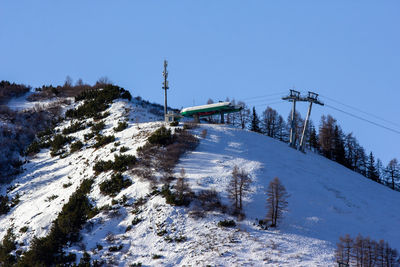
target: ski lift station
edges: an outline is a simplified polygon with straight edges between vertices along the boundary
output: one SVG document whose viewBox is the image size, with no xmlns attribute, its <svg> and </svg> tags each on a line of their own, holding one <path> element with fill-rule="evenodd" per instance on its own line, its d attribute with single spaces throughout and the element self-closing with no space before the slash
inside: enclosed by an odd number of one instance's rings
<svg viewBox="0 0 400 267">
<path fill-rule="evenodd" d="M 216 103 L 204 105 L 189 107 L 185 108 L 181 110 L 180 115 L 184 117 L 193 117 L 196 122 L 199 122 L 200 117 L 206 117 L 208 116 L 220 114 L 221 116 L 221 123 L 224 123 L 224 114 L 241 111 L 242 107 L 238 105 L 234 105 L 230 102 L 218 102 L 220 103 Z"/>
</svg>

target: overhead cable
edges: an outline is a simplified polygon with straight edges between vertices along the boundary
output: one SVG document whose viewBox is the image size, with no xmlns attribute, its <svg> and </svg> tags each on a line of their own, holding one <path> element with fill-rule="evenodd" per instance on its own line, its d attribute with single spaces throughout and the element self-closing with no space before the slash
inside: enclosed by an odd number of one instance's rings
<svg viewBox="0 0 400 267">
<path fill-rule="evenodd" d="M 364 111 L 360 109 L 347 104 L 341 102 L 326 96 L 322 95 L 321 96 L 333 102 L 335 102 L 339 104 L 347 107 L 365 114 L 380 120 L 385 122 L 388 123 L 398 126 L 400 126 L 400 124 L 393 122 L 381 117 L 377 116 L 374 114 Z"/>
<path fill-rule="evenodd" d="M 243 101 L 247 100 L 260 98 L 273 96 L 280 95 L 284 94 L 286 92 L 277 92 L 279 93 L 275 93 L 264 95 L 251 97 L 242 99 Z"/>
<path fill-rule="evenodd" d="M 326 104 L 324 105 L 330 108 L 348 115 L 353 117 L 364 121 L 374 125 L 385 129 L 395 133 L 398 134 L 400 134 L 400 131 L 394 129 L 383 125 L 372 121 L 361 117 L 357 115 L 351 113 L 340 109 L 332 106 L 328 104 Z"/>
</svg>

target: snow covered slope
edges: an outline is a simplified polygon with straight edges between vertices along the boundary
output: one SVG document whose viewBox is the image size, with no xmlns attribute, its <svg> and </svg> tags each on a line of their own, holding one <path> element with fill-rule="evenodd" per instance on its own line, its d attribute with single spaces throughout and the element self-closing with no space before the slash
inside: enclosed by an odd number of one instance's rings
<svg viewBox="0 0 400 267">
<path fill-rule="evenodd" d="M 222 192 L 230 177 L 233 166 L 237 165 L 249 172 L 255 182 L 252 196 L 246 201 L 245 210 L 248 218 L 260 218 L 266 213 L 265 204 L 265 190 L 269 182 L 275 177 L 279 177 L 290 195 L 289 202 L 289 210 L 279 228 L 281 232 L 295 234 L 320 240 L 328 241 L 333 247 L 338 240 L 338 236 L 348 233 L 354 236 L 359 233 L 377 240 L 385 239 L 395 248 L 400 249 L 400 232 L 398 228 L 400 224 L 400 194 L 376 183 L 338 164 L 323 157 L 310 152 L 305 154 L 290 148 L 286 144 L 262 135 L 225 126 L 209 125 L 201 126 L 208 130 L 208 137 L 204 140 L 196 151 L 183 159 L 179 167 L 184 167 L 191 178 L 193 186 L 200 188 L 205 187 L 213 187 Z"/>
<path fill-rule="evenodd" d="M 217 265 L 234 266 L 248 265 L 259 266 L 334 266 L 334 249 L 339 237 L 347 233 L 352 235 L 361 234 L 376 239 L 385 239 L 395 248 L 400 250 L 400 194 L 373 182 L 335 163 L 313 153 L 304 154 L 290 148 L 285 144 L 262 135 L 222 125 L 202 125 L 193 131 L 200 139 L 200 144 L 195 151 L 185 154 L 176 167 L 176 173 L 184 167 L 193 191 L 214 188 L 220 193 L 224 204 L 229 204 L 225 192 L 233 167 L 237 165 L 249 173 L 253 181 L 252 192 L 245 201 L 246 218 L 234 228 L 221 228 L 216 225 L 220 220 L 236 218 L 217 212 L 211 212 L 203 218 L 194 218 L 188 215 L 192 207 L 177 207 L 166 204 L 163 196 L 151 194 L 150 184 L 127 172 L 124 177 L 132 179 L 132 186 L 122 190 L 114 199 L 100 193 L 99 184 L 111 176 L 110 172 L 94 175 L 93 168 L 96 161 L 113 159 L 114 154 L 119 154 L 119 148 L 125 146 L 131 149 L 124 154 L 136 154 L 136 148 L 144 144 L 149 134 L 162 125 L 158 118 L 136 103 L 116 100 L 109 109 L 111 115 L 105 119 L 106 128 L 101 132 L 105 135 L 115 134 L 119 146 L 112 143 L 98 149 L 90 148 L 92 140 L 81 150 L 61 159 L 57 157 L 51 158 L 49 150 L 43 150 L 24 166 L 25 171 L 15 182 L 16 188 L 10 192 L 10 196 L 20 195 L 21 202 L 6 215 L 0 216 L 0 239 L 4 236 L 7 229 L 13 225 L 21 249 L 26 250 L 34 236 L 44 236 L 49 232 L 51 223 L 83 179 L 95 176 L 95 183 L 89 196 L 93 204 L 99 207 L 110 205 L 111 209 L 105 209 L 89 221 L 81 231 L 82 241 L 65 249 L 77 254 L 79 259 L 85 250 L 95 259 L 102 261 L 111 266 L 127 266 L 139 262 L 149 266 Z M 271 230 L 262 230 L 256 225 L 257 219 L 263 219 L 266 213 L 265 202 L 265 190 L 272 179 L 278 176 L 289 193 L 289 209 L 278 228 Z M 128 119 L 128 128 L 119 133 L 113 131 L 119 120 Z M 71 135 L 82 140 L 89 128 Z M 71 123 L 67 120 L 60 126 L 61 130 Z M 200 134 L 205 128 L 208 133 L 203 139 Z M 19 231 L 26 226 L 28 231 Z M 121 201 L 125 195 L 125 204 Z"/>
</svg>

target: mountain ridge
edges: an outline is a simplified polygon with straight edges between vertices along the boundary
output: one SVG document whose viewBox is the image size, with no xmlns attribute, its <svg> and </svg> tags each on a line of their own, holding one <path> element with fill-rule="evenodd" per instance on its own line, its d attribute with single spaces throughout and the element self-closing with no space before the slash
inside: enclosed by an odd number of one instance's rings
<svg viewBox="0 0 400 267">
<path fill-rule="evenodd" d="M 114 197 L 104 196 L 98 186 L 110 176 L 110 172 L 96 174 L 92 168 L 97 160 L 111 160 L 123 145 L 129 148 L 127 154 L 137 156 L 136 149 L 145 144 L 148 136 L 165 123 L 158 121 L 162 118 L 151 113 L 135 101 L 115 100 L 107 110 L 110 114 L 105 120 L 104 135 L 113 134 L 117 140 L 98 149 L 90 148 L 94 141 L 85 142 L 84 148 L 63 158 L 51 157 L 48 149 L 43 150 L 24 165 L 25 171 L 12 183 L 18 186 L 10 191 L 10 196 L 20 195 L 20 202 L 6 215 L 0 216 L 0 238 L 4 237 L 8 228 L 14 225 L 20 250 L 27 250 L 34 236 L 46 236 L 53 220 L 83 179 L 96 178 L 88 199 L 97 207 L 111 206 L 110 210 L 102 211 L 87 222 L 81 231 L 82 240 L 75 244 L 69 244 L 64 251 L 77 254 L 77 263 L 87 251 L 94 260 L 103 261 L 110 265 L 127 266 L 133 263 L 142 263 L 146 265 L 238 265 L 333 266 L 335 245 L 341 235 L 348 234 L 355 235 L 359 233 L 377 240 L 383 238 L 395 248 L 400 249 L 400 234 L 395 228 L 400 219 L 400 198 L 397 193 L 313 152 L 304 154 L 289 147 L 284 143 L 260 134 L 224 125 L 201 124 L 191 132 L 200 139 L 200 144 L 196 149 L 183 155 L 175 168 L 175 175 L 184 167 L 190 188 L 196 193 L 204 189 L 216 189 L 224 205 L 230 205 L 225 191 L 235 164 L 247 172 L 253 180 L 251 194 L 245 199 L 244 208 L 246 219 L 237 222 L 238 226 L 232 229 L 218 227 L 218 221 L 236 217 L 217 211 L 210 212 L 203 218 L 193 218 L 190 214 L 192 207 L 177 207 L 166 204 L 165 199 L 159 194 L 152 195 L 149 183 L 128 172 L 123 176 L 132 180 L 132 185 L 124 189 Z M 268 184 L 275 176 L 279 177 L 289 193 L 289 207 L 277 229 L 262 230 L 257 225 L 257 220 L 265 217 L 265 190 Z M 113 130 L 119 121 L 128 121 L 128 127 L 119 133 Z M 88 128 L 70 135 L 83 141 Z M 66 120 L 57 127 L 61 130 L 71 124 L 72 120 Z M 145 202 L 139 206 L 140 212 L 136 214 L 136 203 L 141 200 Z M 125 194 L 127 198 L 126 205 L 118 203 Z M 24 227 L 28 227 L 27 232 L 20 231 Z M 178 127 L 169 127 L 175 131 Z"/>
</svg>

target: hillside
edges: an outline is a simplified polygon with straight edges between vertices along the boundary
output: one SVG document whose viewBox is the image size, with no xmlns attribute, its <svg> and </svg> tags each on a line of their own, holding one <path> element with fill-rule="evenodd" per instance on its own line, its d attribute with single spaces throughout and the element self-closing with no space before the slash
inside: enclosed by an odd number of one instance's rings
<svg viewBox="0 0 400 267">
<path fill-rule="evenodd" d="M 223 219 L 237 219 L 219 211 L 208 212 L 204 217 L 192 216 L 193 204 L 187 208 L 168 205 L 162 195 L 153 193 L 148 181 L 140 179 L 129 171 L 124 173 L 124 178 L 132 180 L 132 185 L 124 189 L 113 198 L 100 192 L 99 185 L 111 177 L 111 171 L 94 174 L 93 167 L 98 160 L 112 160 L 122 146 L 128 147 L 127 155 L 137 155 L 136 149 L 146 143 L 148 136 L 163 124 L 158 116 L 152 113 L 138 101 L 116 100 L 109 109 L 110 115 L 104 119 L 105 128 L 100 132 L 104 135 L 115 135 L 116 141 L 99 148 L 92 148 L 94 140 L 84 141 L 84 135 L 90 132 L 89 127 L 69 135 L 84 142 L 83 148 L 64 157 L 51 157 L 49 149 L 43 149 L 24 165 L 24 171 L 13 183 L 15 188 L 11 189 L 9 195 L 14 198 L 18 193 L 20 201 L 8 214 L 0 216 L 0 238 L 4 237 L 8 228 L 13 227 L 17 237 L 18 249 L 27 250 L 34 236 L 41 237 L 49 233 L 52 221 L 56 219 L 63 206 L 85 178 L 94 178 L 94 183 L 89 194 L 90 203 L 99 208 L 109 205 L 86 223 L 81 231 L 82 238 L 79 242 L 68 245 L 64 250 L 77 254 L 77 263 L 86 251 L 92 259 L 113 266 L 129 266 L 135 263 L 141 263 L 146 266 L 218 265 L 233 266 L 246 265 L 287 266 L 334 266 L 334 251 L 339 237 L 347 233 L 354 236 L 359 233 L 377 240 L 384 239 L 400 251 L 400 194 L 391 190 L 314 153 L 303 154 L 272 138 L 223 125 L 202 124 L 191 131 L 201 140 L 196 149 L 183 155 L 175 169 L 176 177 L 184 167 L 191 188 L 195 193 L 201 190 L 214 188 L 220 194 L 223 204 L 230 205 L 225 190 L 235 164 L 247 171 L 253 180 L 251 193 L 245 200 L 244 211 L 247 217 L 234 228 L 221 228 L 216 224 Z M 256 223 L 266 215 L 265 198 L 265 189 L 274 177 L 279 177 L 290 195 L 288 211 L 277 229 L 262 230 Z M 112 129 L 125 119 L 129 127 L 117 133 Z M 57 127 L 61 131 L 72 124 L 71 120 L 66 120 Z M 180 127 L 171 127 L 174 132 Z M 204 129 L 208 133 L 202 136 Z M 3 195 L 7 189 L 2 188 Z"/>
</svg>

